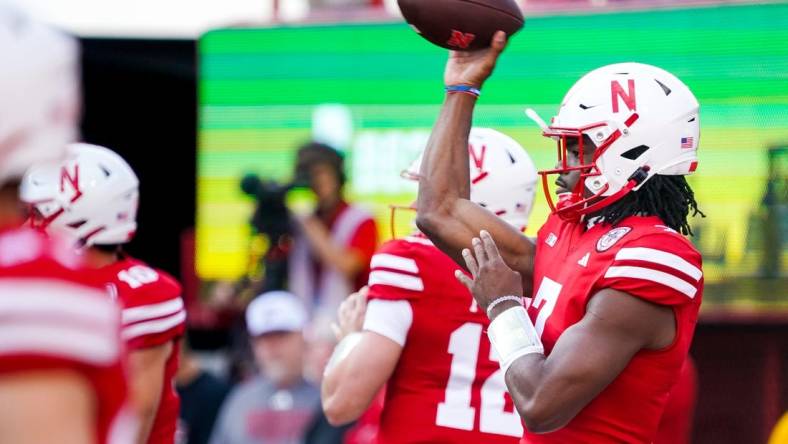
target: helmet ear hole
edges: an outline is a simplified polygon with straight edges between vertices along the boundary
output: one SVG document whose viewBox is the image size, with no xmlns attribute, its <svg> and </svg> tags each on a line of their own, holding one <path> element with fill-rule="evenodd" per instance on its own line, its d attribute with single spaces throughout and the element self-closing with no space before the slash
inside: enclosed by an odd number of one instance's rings
<svg viewBox="0 0 788 444">
<path fill-rule="evenodd" d="M 81 220 L 79 221 L 78 221 L 67 224 L 68 227 L 73 229 L 77 229 L 83 225 L 88 221 L 86 220 Z"/>
<path fill-rule="evenodd" d="M 640 145 L 625 152 L 621 154 L 621 156 L 630 160 L 635 160 L 638 158 L 650 148 L 645 145 Z"/>
</svg>

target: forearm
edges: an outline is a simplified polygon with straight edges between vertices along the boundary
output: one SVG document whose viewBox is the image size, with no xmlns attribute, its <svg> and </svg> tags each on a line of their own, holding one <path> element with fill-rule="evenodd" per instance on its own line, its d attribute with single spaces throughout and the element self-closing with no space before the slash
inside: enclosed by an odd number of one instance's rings
<svg viewBox="0 0 788 444">
<path fill-rule="evenodd" d="M 547 359 L 544 355 L 532 354 L 523 357 L 515 361 L 506 373 L 505 378 L 507 389 L 511 396 L 516 409 L 530 431 L 536 433 L 542 433 L 555 430 L 566 424 L 577 412 L 570 415 L 566 414 L 561 405 L 554 399 L 549 398 L 543 395 L 551 392 L 551 376 L 547 370 Z"/>
<path fill-rule="evenodd" d="M 386 338 L 371 332 L 360 332 L 355 338 L 345 338 L 337 347 L 328 366 L 321 386 L 322 403 L 325 415 L 332 425 L 346 424 L 359 418 L 367 409 L 393 372 L 401 352 L 401 346 Z"/>
<path fill-rule="evenodd" d="M 417 206 L 417 226 L 445 253 L 463 267 L 462 250 L 470 247 L 472 238 L 479 236 L 480 230 L 487 230 L 499 241 L 503 258 L 510 267 L 521 273 L 526 293 L 530 294 L 534 247 L 531 241 L 515 228 L 494 214 L 470 200 L 470 180 L 468 140 L 476 97 L 469 94 L 456 93 L 448 94 L 425 151 L 421 165 Z"/>
<path fill-rule="evenodd" d="M 136 443 L 145 444 L 148 440 L 151 431 L 158 411 L 162 393 L 166 383 L 171 385 L 172 381 L 165 381 L 164 377 L 166 362 L 173 348 L 173 342 L 168 342 L 162 345 L 132 350 L 129 355 L 129 377 L 130 399 L 139 420 L 139 426 Z"/>
<path fill-rule="evenodd" d="M 321 396 L 323 408 L 327 418 L 331 424 L 338 425 L 346 424 L 358 419 L 368 406 L 371 401 L 372 397 L 366 396 L 359 396 L 359 393 L 353 393 L 355 388 L 353 383 L 355 378 L 352 374 L 352 369 L 347 368 L 349 363 L 346 360 L 335 367 L 326 373 L 322 382 L 321 391 Z"/>
<path fill-rule="evenodd" d="M 418 203 L 419 211 L 438 208 L 448 200 L 452 201 L 461 198 L 468 199 L 470 192 L 470 174 L 468 158 L 468 139 L 477 98 L 470 94 L 454 93 L 446 95 L 440 114 L 429 139 L 424 153 L 420 171 L 421 175 Z"/>
<path fill-rule="evenodd" d="M 666 343 L 652 344 L 655 332 L 663 325 L 669 326 L 673 320 L 671 311 L 613 290 L 603 290 L 591 298 L 586 308 L 586 315 L 577 323 L 565 330 L 546 357 L 541 353 L 527 354 L 514 360 L 506 371 L 505 378 L 507 387 L 517 409 L 531 432 L 542 433 L 552 431 L 564 426 L 573 418 L 623 371 L 635 354 L 644 348 L 662 348 Z M 500 330 L 491 324 L 491 339 L 499 337 L 527 337 L 534 338 L 537 333 L 527 316 L 518 328 Z M 508 301 L 493 308 L 491 315 L 494 320 L 516 304 Z"/>
<path fill-rule="evenodd" d="M 137 444 L 147 444 L 157 414 L 161 396 L 162 387 L 159 383 L 152 386 L 139 387 L 141 386 L 131 387 L 136 399 L 135 403 L 135 408 L 139 421 L 139 426 L 136 441 Z"/>
<path fill-rule="evenodd" d="M 138 444 L 147 444 L 152 429 L 156 414 L 158 408 L 148 409 L 148 410 L 139 412 L 140 416 L 140 421 L 136 440 L 134 441 Z"/>
<path fill-rule="evenodd" d="M 432 132 L 423 156 L 420 173 L 419 190 L 417 203 L 419 227 L 431 236 L 438 236 L 437 229 L 441 219 L 451 215 L 459 199 L 469 199 L 470 191 L 470 175 L 468 157 L 468 140 L 476 97 L 469 94 L 460 94 L 454 93 L 446 96 L 441 112 Z"/>
<path fill-rule="evenodd" d="M 555 376 L 550 374 L 547 359 L 543 353 L 537 352 L 519 357 L 511 363 L 504 375 L 508 391 L 518 412 L 531 432 L 538 432 L 556 428 L 563 424 L 554 424 L 560 419 L 554 414 L 561 409 L 554 400 L 544 396 L 545 392 L 550 392 Z M 493 321 L 509 309 L 520 309 L 520 304 L 514 301 L 508 300 L 495 305 L 489 313 Z M 488 331 L 495 347 L 494 333 L 503 336 L 511 336 L 513 332 L 506 332 L 502 335 L 494 323 Z M 541 348 L 541 342 L 536 336 L 536 331 L 528 328 L 532 333 L 525 335 L 534 337 L 533 342 Z M 506 355 L 501 357 L 506 360 Z"/>
</svg>

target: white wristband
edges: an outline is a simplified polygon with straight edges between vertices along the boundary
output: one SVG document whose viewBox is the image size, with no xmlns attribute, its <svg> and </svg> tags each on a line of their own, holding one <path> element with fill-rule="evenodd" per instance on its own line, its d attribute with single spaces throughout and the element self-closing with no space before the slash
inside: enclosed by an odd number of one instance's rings
<svg viewBox="0 0 788 444">
<path fill-rule="evenodd" d="M 504 375 L 513 362 L 523 356 L 536 353 L 543 354 L 544 348 L 536 330 L 528 316 L 524 307 L 520 306 L 510 308 L 497 316 L 491 323 L 488 329 L 488 336 L 499 357 L 500 365 Z"/>
<path fill-rule="evenodd" d="M 360 342 L 362 338 L 362 334 L 359 331 L 354 333 L 351 333 L 344 337 L 336 346 L 325 368 L 324 373 L 327 373 L 348 356 L 351 352 Z"/>
<path fill-rule="evenodd" d="M 503 302 L 508 301 L 513 301 L 517 302 L 522 306 L 522 298 L 517 296 L 511 295 L 506 295 L 508 296 L 503 296 L 495 299 L 489 304 L 486 311 L 489 318 L 492 318 L 491 312 L 497 305 Z"/>
</svg>

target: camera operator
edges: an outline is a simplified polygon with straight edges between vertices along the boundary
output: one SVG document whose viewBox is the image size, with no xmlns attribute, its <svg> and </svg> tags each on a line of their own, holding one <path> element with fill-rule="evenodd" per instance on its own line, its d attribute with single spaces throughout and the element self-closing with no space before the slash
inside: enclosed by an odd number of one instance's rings
<svg viewBox="0 0 788 444">
<path fill-rule="evenodd" d="M 377 227 L 370 213 L 344 200 L 343 191 L 345 177 L 342 155 L 329 146 L 313 142 L 302 147 L 298 150 L 295 177 L 305 179 L 317 197 L 316 209 L 312 214 L 295 217 L 294 243 L 289 258 L 289 289 L 311 306 L 315 316 L 334 316 L 337 308 L 344 298 L 365 285 L 369 275 L 369 263 L 377 244 Z"/>
</svg>

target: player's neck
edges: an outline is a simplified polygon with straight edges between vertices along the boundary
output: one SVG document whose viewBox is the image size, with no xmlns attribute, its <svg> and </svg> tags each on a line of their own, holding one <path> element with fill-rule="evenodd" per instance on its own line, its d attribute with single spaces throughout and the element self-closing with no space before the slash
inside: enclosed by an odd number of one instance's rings
<svg viewBox="0 0 788 444">
<path fill-rule="evenodd" d="M 93 247 L 90 247 L 84 250 L 83 256 L 85 264 L 87 267 L 96 269 L 105 267 L 111 265 L 119 260 L 118 252 L 101 250 Z"/>
</svg>

